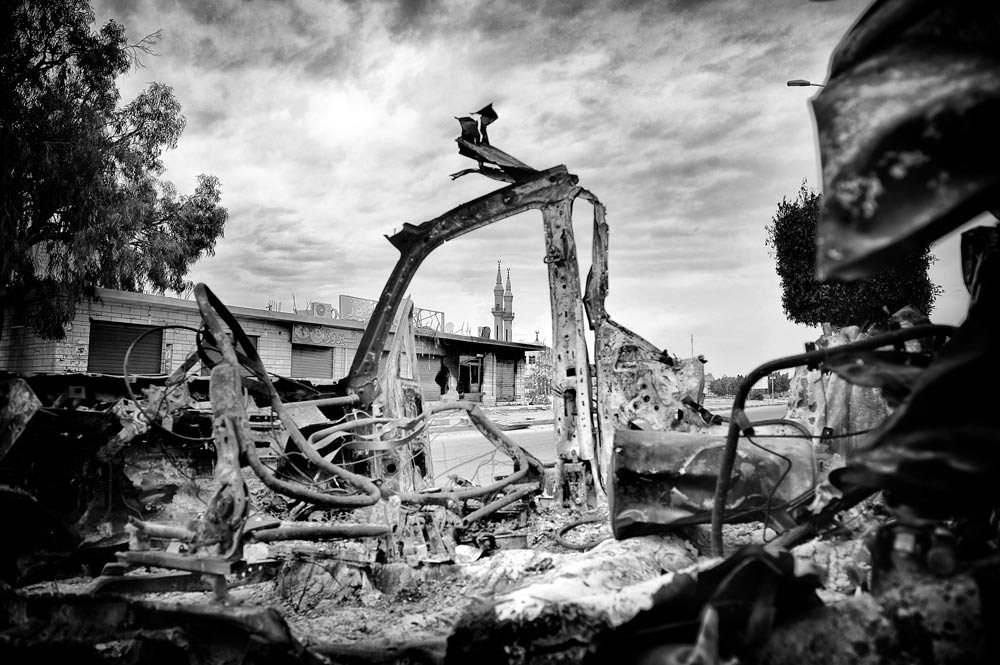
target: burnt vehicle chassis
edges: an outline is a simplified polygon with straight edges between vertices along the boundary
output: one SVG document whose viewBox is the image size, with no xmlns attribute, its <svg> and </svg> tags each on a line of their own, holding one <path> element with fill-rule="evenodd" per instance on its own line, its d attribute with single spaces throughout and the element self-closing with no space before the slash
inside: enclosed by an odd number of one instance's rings
<svg viewBox="0 0 1000 665">
<path fill-rule="evenodd" d="M 313 507 L 359 509 L 395 495 L 405 505 L 449 505 L 465 526 L 490 511 L 464 509 L 467 499 L 501 500 L 503 490 L 526 490 L 526 484 L 540 488 L 544 473 L 541 463 L 516 445 L 470 401 L 423 405 L 417 384 L 399 376 L 399 357 L 413 344 L 406 290 L 424 258 L 444 242 L 529 209 L 542 211 L 553 316 L 555 421 L 557 451 L 555 498 L 565 506 L 585 507 L 606 500 L 614 431 L 641 422 L 648 429 L 689 432 L 714 426 L 700 406 L 703 376 L 701 359 L 677 359 L 614 322 L 606 313 L 608 228 L 601 203 L 561 166 L 538 172 L 483 141 L 458 138 L 459 151 L 478 160 L 480 173 L 512 184 L 420 225 L 407 224 L 389 239 L 401 254 L 366 328 L 347 376 L 333 385 L 314 386 L 270 376 L 233 316 L 204 284 L 194 290 L 204 324 L 197 334 L 197 349 L 169 378 L 129 377 L 126 358 L 123 382 L 88 375 L 11 377 L 7 413 L 11 434 L 0 459 L 8 472 L 10 505 L 38 500 L 37 513 L 52 508 L 93 543 L 102 534 L 113 548 L 121 545 L 121 526 L 131 520 L 149 529 L 169 516 L 147 519 L 157 491 L 169 496 L 176 486 L 134 488 L 122 475 L 117 459 L 144 446 L 189 458 L 198 469 L 215 468 L 216 483 L 234 484 L 218 475 L 223 456 L 219 418 L 231 421 L 225 430 L 237 438 L 232 465 L 248 465 L 268 488 Z M 427 491 L 426 424 L 439 412 L 457 409 L 466 412 L 472 424 L 514 462 L 514 474 L 490 486 L 445 492 Z M 245 391 L 259 407 L 270 408 L 288 437 L 275 470 L 260 462 L 235 397 Z M 594 266 L 582 298 L 571 219 L 574 199 L 585 198 L 594 205 Z M 46 472 L 47 449 L 26 443 L 40 436 L 72 449 L 62 474 Z M 206 368 L 233 367 L 238 380 L 187 376 L 199 363 Z M 598 341 L 597 363 L 592 367 L 584 338 L 584 305 Z M 387 350 L 391 327 L 397 319 L 401 325 Z M 115 528 L 101 527 L 100 511 Z M 62 542 L 74 541 L 73 533 L 64 533 Z M 234 495 L 229 500 L 241 505 L 245 500 Z M 380 358 L 389 351 L 381 373 Z"/>
<path fill-rule="evenodd" d="M 270 376 L 238 322 L 206 285 L 196 285 L 195 296 L 202 318 L 194 352 L 167 378 L 129 376 L 127 353 L 122 376 L 10 376 L 5 383 L 4 419 L 8 429 L 0 454 L 6 477 L 0 493 L 9 512 L 19 516 L 17 545 L 4 549 L 4 580 L 16 586 L 84 571 L 95 576 L 91 594 L 161 589 L 206 588 L 225 601 L 230 586 L 273 577 L 283 562 L 244 562 L 244 545 L 288 540 L 367 541 L 362 557 L 374 561 L 415 561 L 434 553 L 447 558 L 475 523 L 541 491 L 546 469 L 468 401 L 422 404 L 418 384 L 399 375 L 400 355 L 414 352 L 409 301 L 403 296 L 421 262 L 443 242 L 533 208 L 542 211 L 553 320 L 554 357 L 555 497 L 565 507 L 582 508 L 610 500 L 615 510 L 640 508 L 649 498 L 622 493 L 615 501 L 615 463 L 621 471 L 630 462 L 612 461 L 615 438 L 637 428 L 657 440 L 661 452 L 677 444 L 662 437 L 692 437 L 684 443 L 721 449 L 720 418 L 703 409 L 703 358 L 679 359 L 619 325 L 606 313 L 608 230 L 602 203 L 561 166 L 538 172 L 478 138 L 465 134 L 457 140 L 460 152 L 478 161 L 476 172 L 510 184 L 420 225 L 406 225 L 388 240 L 402 253 L 381 294 L 346 378 L 325 387 Z M 442 491 L 428 486 L 427 425 L 437 413 L 456 409 L 466 412 L 472 424 L 513 462 L 514 472 L 489 486 Z M 298 502 L 300 517 L 313 509 L 358 512 L 362 519 L 352 523 L 281 523 L 275 520 L 248 519 L 250 499 L 241 471 L 246 467 L 271 491 Z M 134 462 L 159 457 L 212 475 L 209 500 L 197 510 L 181 505 L 179 483 L 135 483 L 122 471 L 126 455 Z M 684 519 L 616 518 L 616 536 L 711 520 L 709 482 L 718 475 L 711 463 L 694 475 L 701 501 L 681 507 Z M 276 463 L 262 460 L 246 410 L 245 394 L 259 407 L 269 407 L 288 439 Z M 585 198 L 594 208 L 593 267 L 582 295 L 571 218 L 574 199 Z M 773 487 L 754 487 L 755 510 L 739 507 L 726 515 L 734 519 L 758 518 Z M 584 308 L 596 338 L 596 363 L 592 366 L 584 338 Z M 366 509 L 380 502 L 404 507 L 387 520 Z M 685 481 L 651 475 L 662 494 Z M 124 574 L 137 566 L 173 571 L 142 576 Z M 7 607 L 17 615 L 36 600 L 17 598 Z M 212 368 L 210 378 L 188 375 L 199 365 Z M 400 321 L 391 345 L 386 349 L 394 319 Z M 639 528 L 617 528 L 624 521 Z"/>
</svg>

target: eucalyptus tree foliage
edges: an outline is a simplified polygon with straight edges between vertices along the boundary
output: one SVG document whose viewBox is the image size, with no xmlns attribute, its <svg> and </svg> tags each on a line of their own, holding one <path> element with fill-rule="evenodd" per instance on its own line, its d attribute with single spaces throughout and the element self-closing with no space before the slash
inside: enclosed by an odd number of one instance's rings
<svg viewBox="0 0 1000 665">
<path fill-rule="evenodd" d="M 220 182 L 214 175 L 199 175 L 193 194 L 180 194 L 171 183 L 162 180 L 164 150 L 175 148 L 186 124 L 171 87 L 154 82 L 129 103 L 122 103 L 115 78 L 139 65 L 138 55 L 150 52 L 160 35 L 149 35 L 133 45 L 127 41 L 124 27 L 112 20 L 95 30 L 93 13 L 86 0 L 11 0 L 0 5 L 0 237 L 4 245 L 0 270 L 0 295 L 17 317 L 45 338 L 60 339 L 79 302 L 94 295 L 97 287 L 158 293 L 187 291 L 191 284 L 183 278 L 199 257 L 212 254 L 229 214 L 220 204 Z"/>
<path fill-rule="evenodd" d="M 820 282 L 816 277 L 816 228 L 823 197 L 803 183 L 795 200 L 783 199 L 766 230 L 768 235 L 766 244 L 773 251 L 776 261 L 776 271 L 781 281 L 783 310 L 790 321 L 807 325 L 831 324 L 836 327 L 855 325 L 865 328 L 884 323 L 890 314 L 909 304 L 928 315 L 941 288 L 932 283 L 928 274 L 929 265 L 935 260 L 928 247 L 906 254 L 902 259 L 873 277 L 849 282 Z"/>
</svg>

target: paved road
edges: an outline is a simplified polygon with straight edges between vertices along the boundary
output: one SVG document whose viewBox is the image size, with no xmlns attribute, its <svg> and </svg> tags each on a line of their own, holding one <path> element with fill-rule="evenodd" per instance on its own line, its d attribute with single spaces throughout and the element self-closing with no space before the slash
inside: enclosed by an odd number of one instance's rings
<svg viewBox="0 0 1000 665">
<path fill-rule="evenodd" d="M 511 473 L 512 465 L 506 455 L 498 451 L 476 430 L 469 426 L 431 433 L 431 453 L 433 468 L 438 481 L 442 482 L 451 474 L 483 484 L 491 482 L 498 476 L 503 476 Z M 555 459 L 555 437 L 552 425 L 540 425 L 518 430 L 510 430 L 504 433 L 544 463 L 553 463 Z M 755 406 L 748 408 L 748 416 L 755 421 L 783 417 L 785 410 L 784 404 L 777 405 Z M 714 413 L 728 416 L 728 410 L 714 409 Z"/>
<path fill-rule="evenodd" d="M 786 404 L 781 404 L 777 405 L 751 406 L 746 409 L 748 416 L 752 421 L 756 421 L 780 418 L 784 416 L 786 409 Z M 728 416 L 729 411 L 718 411 L 719 414 Z"/>
<path fill-rule="evenodd" d="M 508 457 L 498 450 L 474 428 L 464 428 L 431 434 L 431 456 L 435 475 L 440 483 L 452 474 L 483 484 L 491 482 L 498 476 L 504 476 L 510 473 L 513 467 Z M 504 433 L 544 463 L 555 462 L 555 436 L 553 427 L 542 425 L 520 430 L 511 430 Z"/>
</svg>

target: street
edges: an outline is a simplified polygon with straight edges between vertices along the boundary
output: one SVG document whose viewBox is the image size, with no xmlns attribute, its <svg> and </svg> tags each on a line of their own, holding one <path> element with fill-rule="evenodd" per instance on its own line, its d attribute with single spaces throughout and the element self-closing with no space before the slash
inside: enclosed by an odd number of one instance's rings
<svg viewBox="0 0 1000 665">
<path fill-rule="evenodd" d="M 481 484 L 489 484 L 498 476 L 508 475 L 512 470 L 512 463 L 506 455 L 496 449 L 485 437 L 472 427 L 464 427 L 457 429 L 431 434 L 431 456 L 436 480 L 440 483 L 452 475 Z M 538 425 L 526 429 L 506 431 L 506 435 L 544 463 L 553 463 L 555 459 L 555 444 L 554 429 L 552 425 Z"/>
<path fill-rule="evenodd" d="M 481 484 L 488 484 L 498 476 L 505 476 L 512 471 L 511 461 L 476 430 L 470 426 L 463 426 L 452 429 L 431 433 L 431 456 L 435 477 L 438 483 L 443 483 L 451 474 Z M 554 463 L 556 458 L 554 429 L 552 425 L 537 425 L 525 429 L 505 431 L 507 436 L 545 463 Z M 751 420 L 758 421 L 783 417 L 786 408 L 784 403 L 758 406 L 748 406 L 747 411 Z M 728 410 L 709 407 L 715 413 L 728 416 Z"/>
</svg>

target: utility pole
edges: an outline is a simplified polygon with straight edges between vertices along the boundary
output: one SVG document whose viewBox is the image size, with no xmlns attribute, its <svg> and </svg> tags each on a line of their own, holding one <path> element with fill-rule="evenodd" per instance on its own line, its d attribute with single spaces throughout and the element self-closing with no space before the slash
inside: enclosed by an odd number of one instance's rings
<svg viewBox="0 0 1000 665">
<path fill-rule="evenodd" d="M 691 334 L 691 340 L 690 338 L 691 346 L 691 357 L 694 358 L 694 336 L 695 335 Z"/>
</svg>

